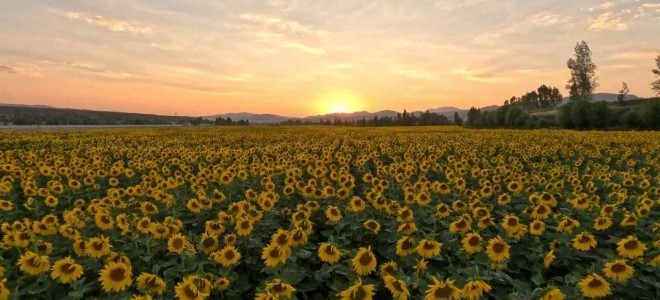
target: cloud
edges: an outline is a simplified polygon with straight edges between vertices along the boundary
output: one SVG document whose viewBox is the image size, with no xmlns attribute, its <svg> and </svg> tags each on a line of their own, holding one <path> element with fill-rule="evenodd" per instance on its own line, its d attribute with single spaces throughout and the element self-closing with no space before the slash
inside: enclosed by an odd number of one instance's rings
<svg viewBox="0 0 660 300">
<path fill-rule="evenodd" d="M 319 39 L 323 32 L 297 22 L 286 20 L 276 17 L 253 14 L 242 14 L 241 19 L 249 23 L 251 26 L 248 33 L 256 35 L 261 41 L 270 45 L 282 48 L 296 49 L 309 54 L 317 55 L 326 53 L 324 49 L 315 45 L 319 43 Z"/>
<path fill-rule="evenodd" d="M 42 69 L 35 65 L 25 64 L 19 63 L 21 64 L 9 65 L 0 65 L 0 73 L 6 73 L 18 75 L 35 76 L 42 76 L 41 70 Z"/>
<path fill-rule="evenodd" d="M 268 0 L 268 5 L 282 11 L 292 11 L 296 9 L 297 9 L 299 0 Z"/>
<path fill-rule="evenodd" d="M 403 66 L 393 70 L 393 74 L 399 75 L 405 77 L 417 80 L 437 80 L 438 76 L 435 74 L 426 70 L 414 68 Z"/>
<path fill-rule="evenodd" d="M 486 0 L 439 0 L 434 2 L 435 6 L 441 8 L 445 10 L 451 10 L 460 9 L 460 8 L 473 6 L 481 2 L 483 2 Z"/>
<path fill-rule="evenodd" d="M 151 34 L 151 28 L 142 25 L 137 23 L 116 19 L 106 17 L 98 15 L 94 15 L 83 12 L 71 11 L 65 13 L 65 16 L 71 19 L 76 20 L 80 20 L 86 22 L 90 24 L 101 26 L 112 32 L 123 32 L 137 34 Z"/>
<path fill-rule="evenodd" d="M 593 31 L 623 31 L 627 29 L 628 25 L 623 22 L 621 16 L 614 14 L 610 12 L 607 12 L 600 15 L 594 20 L 591 21 L 588 28 Z"/>
<path fill-rule="evenodd" d="M 534 15 L 529 18 L 529 22 L 534 25 L 539 26 L 549 26 L 560 25 L 568 23 L 569 21 L 568 17 L 557 14 L 543 12 Z"/>
<path fill-rule="evenodd" d="M 491 82 L 507 80 L 506 78 L 500 77 L 495 74 L 495 73 L 487 71 L 482 69 L 464 68 L 458 68 L 453 72 L 463 76 L 467 79 L 474 81 L 487 82 Z"/>
<path fill-rule="evenodd" d="M 606 58 L 606 60 L 651 60 L 655 57 L 660 53 L 660 49 L 656 49 L 654 50 L 644 50 L 630 51 L 622 52 L 611 55 Z"/>
</svg>

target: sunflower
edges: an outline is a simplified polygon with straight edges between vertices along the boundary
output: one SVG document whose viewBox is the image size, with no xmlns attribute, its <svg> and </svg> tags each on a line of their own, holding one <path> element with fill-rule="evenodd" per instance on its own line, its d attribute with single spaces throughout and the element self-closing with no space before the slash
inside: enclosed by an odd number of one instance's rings
<svg viewBox="0 0 660 300">
<path fill-rule="evenodd" d="M 137 220 L 136 227 L 140 232 L 145 233 L 149 233 L 151 226 L 151 220 L 149 217 L 145 216 Z"/>
<path fill-rule="evenodd" d="M 398 267 L 397 263 L 393 261 L 389 261 L 380 265 L 379 270 L 379 272 L 383 278 L 389 276 L 394 276 L 394 275 L 398 269 Z"/>
<path fill-rule="evenodd" d="M 236 223 L 235 230 L 236 228 L 236 233 L 240 236 L 246 236 L 250 234 L 252 232 L 253 228 L 253 224 L 251 220 L 247 218 L 240 218 Z"/>
<path fill-rule="evenodd" d="M 201 300 L 207 297 L 208 295 L 201 292 L 194 282 L 194 278 L 188 277 L 182 281 L 177 284 L 175 288 L 175 295 L 178 299 L 183 300 Z"/>
<path fill-rule="evenodd" d="M 166 284 L 163 279 L 154 274 L 147 273 L 143 272 L 136 279 L 137 287 L 140 291 L 150 295 L 161 295 L 165 292 Z"/>
<path fill-rule="evenodd" d="M 189 242 L 186 239 L 186 237 L 179 233 L 176 233 L 169 238 L 167 244 L 167 248 L 169 252 L 178 254 L 182 253 L 186 246 Z"/>
<path fill-rule="evenodd" d="M 236 234 L 231 233 L 224 236 L 223 241 L 225 244 L 226 245 L 235 245 L 237 238 Z"/>
<path fill-rule="evenodd" d="M 152 222 L 150 226 L 150 232 L 155 239 L 165 239 L 169 237 L 171 232 L 171 229 L 167 226 L 163 224 L 155 222 Z"/>
<path fill-rule="evenodd" d="M 331 264 L 333 264 L 339 261 L 340 259 L 340 253 L 336 246 L 332 244 L 328 243 L 321 243 L 318 248 L 318 255 L 321 261 Z"/>
<path fill-rule="evenodd" d="M 530 223 L 530 231 L 529 229 L 530 234 L 537 236 L 541 236 L 545 230 L 545 224 L 543 221 L 537 220 L 535 220 Z"/>
<path fill-rule="evenodd" d="M 617 244 L 617 253 L 621 256 L 628 258 L 634 258 L 638 257 L 643 256 L 646 249 L 645 244 L 639 241 L 635 236 L 629 236 L 624 239 L 620 240 Z"/>
<path fill-rule="evenodd" d="M 637 216 L 633 213 L 626 213 L 624 216 L 624 217 L 620 224 L 623 227 L 628 227 L 635 226 L 638 224 L 638 220 Z"/>
<path fill-rule="evenodd" d="M 440 253 L 442 247 L 442 243 L 436 241 L 424 239 L 419 242 L 416 248 L 416 252 L 421 256 L 425 258 L 430 258 L 436 256 Z"/>
<path fill-rule="evenodd" d="M 80 278 L 83 274 L 83 269 L 82 265 L 76 263 L 72 258 L 68 256 L 64 258 L 57 261 L 53 264 L 51 276 L 52 279 L 55 279 L 62 283 L 69 283 L 75 281 Z"/>
<path fill-rule="evenodd" d="M 270 293 L 275 296 L 278 297 L 290 298 L 296 290 L 294 287 L 287 283 L 282 281 L 279 279 L 275 279 L 274 281 L 266 284 L 266 288 L 265 289 L 267 293 Z"/>
<path fill-rule="evenodd" d="M 229 267 L 237 264 L 241 257 L 241 255 L 235 247 L 230 245 L 226 245 L 223 249 L 214 252 L 210 255 L 216 262 L 226 267 Z"/>
<path fill-rule="evenodd" d="M 580 226 L 580 223 L 577 221 L 568 217 L 564 216 L 555 229 L 559 232 L 563 232 L 572 233 L 572 231 L 576 228 Z"/>
<path fill-rule="evenodd" d="M 27 251 L 19 257 L 17 264 L 20 270 L 27 274 L 35 276 L 45 272 L 49 270 L 50 266 L 49 256 L 41 256 L 31 251 Z"/>
<path fill-rule="evenodd" d="M 379 230 L 380 232 L 381 224 L 376 221 L 372 219 L 369 219 L 363 223 L 363 226 L 368 230 L 375 234 L 378 234 Z"/>
<path fill-rule="evenodd" d="M 354 196 L 349 202 L 349 206 L 347 208 L 348 211 L 355 212 L 359 212 L 365 209 L 366 205 L 365 201 L 363 200 L 358 196 Z"/>
<path fill-rule="evenodd" d="M 446 279 L 443 281 L 438 280 L 437 278 L 433 276 L 433 284 L 428 285 L 427 289 L 425 293 L 425 300 L 434 300 L 447 299 L 445 300 L 460 299 L 463 291 L 454 285 L 454 280 L 450 279 Z"/>
<path fill-rule="evenodd" d="M 515 194 L 516 194 L 520 193 L 523 189 L 523 185 L 520 183 L 516 181 L 512 181 L 508 183 L 507 188 L 509 191 Z"/>
<path fill-rule="evenodd" d="M 333 222 L 337 222 L 341 220 L 342 218 L 341 212 L 338 207 L 332 206 L 328 206 L 326 210 L 326 216 L 329 221 Z"/>
<path fill-rule="evenodd" d="M 13 210 L 13 203 L 6 200 L 0 200 L 0 211 L 7 212 Z"/>
<path fill-rule="evenodd" d="M 471 224 L 469 216 L 465 215 L 454 221 L 450 224 L 450 232 L 455 234 L 458 233 L 465 233 L 470 230 L 471 226 Z"/>
<path fill-rule="evenodd" d="M 218 248 L 218 240 L 216 236 L 207 234 L 208 233 L 203 233 L 202 235 L 200 244 L 202 252 L 206 254 L 210 254 Z"/>
<path fill-rule="evenodd" d="M 497 201 L 498 205 L 503 206 L 504 206 L 510 203 L 511 201 L 511 196 L 507 194 L 502 194 L 498 197 Z"/>
<path fill-rule="evenodd" d="M 532 208 L 531 216 L 533 219 L 542 220 L 547 219 L 551 213 L 551 211 L 549 207 L 545 205 L 541 204 L 536 206 Z"/>
<path fill-rule="evenodd" d="M 436 205 L 435 214 L 435 216 L 441 219 L 442 219 L 450 215 L 451 213 L 451 208 L 447 205 L 443 203 L 441 204 Z"/>
<path fill-rule="evenodd" d="M 396 254 L 399 256 L 406 256 L 415 252 L 416 250 L 416 246 L 415 241 L 412 237 L 406 236 L 404 236 L 398 240 L 396 246 Z"/>
<path fill-rule="evenodd" d="M 104 256 L 110 253 L 111 249 L 111 245 L 108 237 L 102 236 L 100 237 L 95 237 L 91 238 L 85 242 L 85 253 L 89 256 L 95 258 L 99 258 Z"/>
<path fill-rule="evenodd" d="M 283 248 L 284 247 L 290 247 L 292 243 L 292 240 L 290 236 L 290 232 L 282 229 L 278 229 L 276 233 L 271 236 L 271 244 L 275 244 L 279 247 Z"/>
<path fill-rule="evenodd" d="M 225 228 L 219 221 L 215 220 L 210 220 L 205 222 L 205 232 L 206 232 L 212 235 L 218 235 L 222 233 L 226 230 Z"/>
<path fill-rule="evenodd" d="M 0 279 L 0 300 L 8 300 L 11 293 L 10 289 L 6 287 L 5 283 L 6 279 Z"/>
<path fill-rule="evenodd" d="M 551 264 L 554 260 L 556 257 L 554 254 L 554 250 L 549 250 L 544 257 L 544 268 L 549 268 Z"/>
<path fill-rule="evenodd" d="M 422 277 L 422 276 L 426 271 L 428 268 L 428 262 L 423 258 L 419 259 L 418 259 L 416 264 L 413 268 L 415 271 L 417 277 Z"/>
<path fill-rule="evenodd" d="M 558 288 L 554 287 L 553 287 L 549 289 L 545 292 L 545 294 L 539 299 L 542 300 L 564 300 L 566 295 Z"/>
<path fill-rule="evenodd" d="M 502 239 L 498 235 L 498 237 L 490 239 L 486 250 L 488 256 L 491 261 L 498 263 L 502 262 L 509 259 L 510 254 L 509 253 L 510 246 Z"/>
<path fill-rule="evenodd" d="M 582 251 L 588 251 L 593 248 L 597 247 L 597 242 L 594 236 L 588 233 L 584 232 L 583 232 L 579 234 L 571 241 L 573 242 L 572 246 L 576 249 Z"/>
<path fill-rule="evenodd" d="M 463 250 L 469 254 L 471 254 L 479 252 L 482 250 L 482 240 L 481 236 L 477 233 L 475 232 L 471 232 L 473 233 L 468 233 L 462 240 L 462 246 Z"/>
<path fill-rule="evenodd" d="M 410 293 L 405 282 L 392 276 L 386 276 L 384 279 L 385 286 L 392 294 L 394 298 L 398 300 L 406 300 L 410 297 Z"/>
<path fill-rule="evenodd" d="M 352 264 L 354 269 L 358 275 L 368 275 L 376 270 L 377 263 L 376 258 L 372 252 L 370 246 L 367 248 L 361 247 L 358 251 L 355 256 L 352 260 Z"/>
<path fill-rule="evenodd" d="M 263 292 L 255 294 L 255 300 L 279 300 L 279 297 L 276 296 L 268 292 Z"/>
<path fill-rule="evenodd" d="M 113 228 L 114 226 L 114 221 L 111 216 L 106 213 L 103 212 L 95 214 L 95 224 L 102 230 L 109 230 Z"/>
<path fill-rule="evenodd" d="M 358 300 L 356 299 L 365 300 L 372 300 L 375 290 L 375 286 L 371 284 L 364 285 L 358 276 L 358 281 L 354 284 L 338 294 L 339 298 L 342 300 Z"/>
<path fill-rule="evenodd" d="M 481 229 L 485 229 L 489 227 L 490 226 L 494 225 L 493 219 L 489 216 L 483 216 L 485 217 L 481 217 L 477 223 L 477 227 Z"/>
<path fill-rule="evenodd" d="M 406 235 L 409 235 L 414 233 L 418 231 L 416 223 L 411 221 L 412 222 L 408 222 L 400 224 L 398 228 L 398 232 L 400 232 Z"/>
<path fill-rule="evenodd" d="M 109 262 L 103 268 L 100 272 L 100 276 L 98 280 L 101 282 L 102 287 L 105 292 L 118 292 L 123 290 L 130 286 L 132 282 L 132 272 L 131 267 L 123 263 Z"/>
<path fill-rule="evenodd" d="M 266 266 L 270 267 L 274 267 L 281 263 L 285 263 L 288 258 L 290 257 L 291 253 L 291 248 L 287 246 L 281 248 L 277 243 L 272 243 L 263 248 L 261 257 L 266 265 Z"/>
<path fill-rule="evenodd" d="M 484 293 L 491 291 L 491 286 L 485 282 L 481 280 L 469 280 L 465 285 L 462 290 L 462 296 L 467 299 L 478 299 L 482 297 Z"/>
<path fill-rule="evenodd" d="M 632 266 L 628 265 L 623 259 L 617 259 L 613 261 L 605 264 L 603 271 L 606 277 L 615 281 L 620 282 L 624 282 L 631 278 L 633 274 L 634 270 Z"/>
<path fill-rule="evenodd" d="M 518 217 L 514 215 L 506 215 L 503 220 L 501 225 L 506 231 L 509 236 L 513 233 L 517 232 L 522 229 L 522 226 L 520 222 Z"/>
<path fill-rule="evenodd" d="M 399 209 L 397 213 L 398 213 L 397 219 L 399 223 L 403 223 L 412 221 L 414 216 L 413 212 L 409 207 L 405 206 Z"/>
<path fill-rule="evenodd" d="M 583 295 L 588 298 L 594 298 L 603 297 L 607 296 L 611 294 L 610 286 L 608 282 L 600 276 L 594 273 L 593 273 L 580 280 L 578 284 L 580 288 Z"/>
<path fill-rule="evenodd" d="M 214 289 L 222 291 L 230 287 L 231 281 L 226 277 L 219 277 L 221 278 L 216 279 L 213 286 L 214 288 Z"/>
<path fill-rule="evenodd" d="M 291 233 L 291 241 L 292 247 L 297 247 L 302 245 L 306 243 L 308 239 L 308 234 L 301 228 L 295 228 Z"/>
</svg>

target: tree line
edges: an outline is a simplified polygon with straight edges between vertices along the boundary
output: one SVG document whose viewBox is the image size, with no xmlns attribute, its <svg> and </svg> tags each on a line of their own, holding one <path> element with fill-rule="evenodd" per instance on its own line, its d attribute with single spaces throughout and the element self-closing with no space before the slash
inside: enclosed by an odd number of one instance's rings
<svg viewBox="0 0 660 300">
<path fill-rule="evenodd" d="M 462 125 L 464 120 L 456 113 L 451 121 L 447 116 L 427 111 L 415 113 L 413 112 L 408 112 L 404 109 L 403 113 L 399 113 L 395 116 L 374 116 L 373 118 L 351 119 L 342 119 L 338 117 L 321 119 L 317 122 L 311 121 L 293 120 L 289 120 L 279 123 L 279 125 L 315 125 L 338 126 L 372 127 L 395 126 L 429 126 L 452 125 Z"/>
<path fill-rule="evenodd" d="M 535 91 L 528 92 L 521 96 L 508 99 L 496 111 L 483 111 L 474 107 L 469 110 L 466 125 L 473 128 L 540 128 L 555 127 L 571 129 L 660 129 L 660 98 L 652 98 L 629 101 L 625 100 L 629 90 L 627 83 L 623 82 L 615 104 L 609 104 L 603 101 L 593 102 L 593 91 L 599 86 L 595 72 L 597 67 L 591 60 L 591 51 L 586 41 L 578 42 L 574 49 L 574 56 L 567 61 L 571 76 L 565 87 L 569 92 L 569 102 L 562 105 L 562 95 L 556 87 L 549 87 L 543 84 Z M 655 60 L 657 68 L 651 71 L 657 78 L 651 84 L 653 90 L 660 96 L 660 54 Z M 551 110 L 558 108 L 555 114 L 544 114 L 543 110 Z"/>
</svg>

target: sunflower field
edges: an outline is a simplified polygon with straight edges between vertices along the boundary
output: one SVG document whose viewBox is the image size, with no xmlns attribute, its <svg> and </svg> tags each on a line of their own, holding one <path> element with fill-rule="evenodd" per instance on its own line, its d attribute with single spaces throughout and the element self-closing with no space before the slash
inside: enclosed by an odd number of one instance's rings
<svg viewBox="0 0 660 300">
<path fill-rule="evenodd" d="M 470 130 L 450 127 L 392 128 L 265 127 L 217 128 L 110 129 L 71 131 L 0 131 L 0 299 L 495 299 L 660 299 L 659 132 L 580 132 L 553 130 Z"/>
</svg>

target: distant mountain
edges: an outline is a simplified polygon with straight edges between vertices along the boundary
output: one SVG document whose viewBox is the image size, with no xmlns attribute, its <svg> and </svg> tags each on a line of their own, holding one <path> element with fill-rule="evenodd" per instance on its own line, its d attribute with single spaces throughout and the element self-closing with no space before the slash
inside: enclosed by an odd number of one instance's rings
<svg viewBox="0 0 660 300">
<path fill-rule="evenodd" d="M 595 101 L 616 102 L 617 100 L 618 94 L 612 93 L 595 93 L 592 98 L 594 102 Z M 625 100 L 634 100 L 639 99 L 641 98 L 637 96 L 628 94 L 630 95 L 626 95 Z M 561 104 L 559 105 L 562 105 L 568 102 L 570 98 L 568 97 L 564 97 Z"/>
<path fill-rule="evenodd" d="M 451 120 L 453 120 L 454 113 L 457 112 L 460 118 L 465 119 L 466 119 L 469 109 L 463 109 L 451 106 L 446 106 L 448 107 L 442 107 L 434 109 L 429 109 L 428 111 L 432 113 L 437 113 L 435 114 L 443 115 L 447 117 Z M 479 108 L 482 111 L 493 111 L 495 110 L 500 106 L 496 105 L 492 105 Z"/>
<path fill-rule="evenodd" d="M 147 114 L 101 111 L 86 110 L 78 109 L 57 108 L 40 105 L 28 105 L 0 104 L 0 125 L 156 125 L 179 124 L 198 124 L 203 123 L 201 119 L 195 117 L 177 116 L 167 116 Z"/>
<path fill-rule="evenodd" d="M 24 107 L 43 108 L 55 108 L 55 107 L 44 105 L 38 105 L 20 104 L 16 104 L 0 103 L 0 107 Z"/>
<path fill-rule="evenodd" d="M 428 111 L 432 113 L 442 114 L 449 113 L 450 113 L 453 115 L 454 112 L 465 110 L 456 107 L 450 106 L 444 106 L 446 107 L 441 107 L 433 109 L 429 109 Z"/>
<path fill-rule="evenodd" d="M 291 120 L 295 121 L 317 123 L 321 120 L 325 121 L 328 120 L 333 121 L 337 118 L 343 121 L 359 121 L 364 119 L 368 120 L 372 119 L 376 116 L 381 117 L 390 117 L 395 118 L 400 112 L 392 110 L 384 110 L 375 112 L 360 111 L 349 113 L 333 113 L 303 117 L 290 117 L 272 114 L 255 114 L 246 112 L 236 113 L 230 113 L 211 115 L 201 117 L 207 120 L 212 121 L 219 117 L 225 118 L 231 118 L 233 121 L 246 120 L 253 124 L 275 124 Z M 446 116 L 451 119 L 456 111 L 461 118 L 465 119 L 469 110 L 450 106 L 427 110 L 430 112 Z M 491 111 L 495 110 L 500 106 L 494 105 L 479 108 L 483 111 Z M 426 111 L 409 112 L 418 115 Z"/>
</svg>

